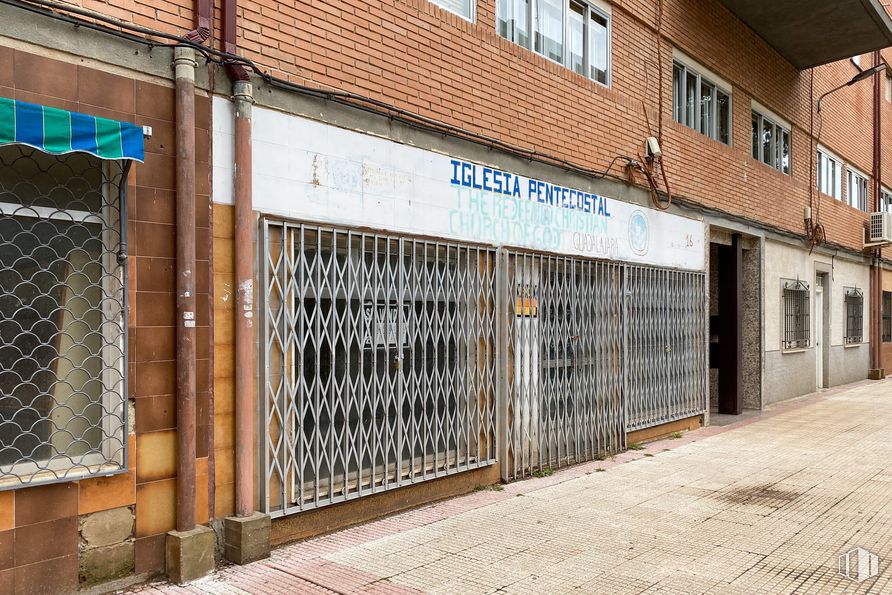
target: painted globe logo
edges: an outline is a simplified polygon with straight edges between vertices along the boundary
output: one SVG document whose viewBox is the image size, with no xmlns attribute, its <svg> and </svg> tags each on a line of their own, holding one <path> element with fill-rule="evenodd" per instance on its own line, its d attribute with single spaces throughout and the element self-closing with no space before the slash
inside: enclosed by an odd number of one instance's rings
<svg viewBox="0 0 892 595">
<path fill-rule="evenodd" d="M 641 210 L 637 210 L 630 216 L 629 227 L 629 240 L 632 251 L 639 256 L 645 255 L 648 251 L 649 245 L 649 234 L 648 221 L 646 216 Z"/>
</svg>

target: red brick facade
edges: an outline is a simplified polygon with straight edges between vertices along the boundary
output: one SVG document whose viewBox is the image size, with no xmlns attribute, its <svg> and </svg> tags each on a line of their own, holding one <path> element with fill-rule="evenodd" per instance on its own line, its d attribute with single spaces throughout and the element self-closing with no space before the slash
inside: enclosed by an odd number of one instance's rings
<svg viewBox="0 0 892 595">
<path fill-rule="evenodd" d="M 803 230 L 803 209 L 808 203 L 809 165 L 809 108 L 812 71 L 798 72 L 717 0 L 665 0 L 662 30 L 662 77 L 658 71 L 656 2 L 633 0 L 612 3 L 612 86 L 604 87 L 496 34 L 495 0 L 478 0 L 473 24 L 425 0 L 314 2 L 240 1 L 238 49 L 271 73 L 314 86 L 352 91 L 515 144 L 559 156 L 587 167 L 604 168 L 616 154 L 637 156 L 646 133 L 645 108 L 655 134 L 658 118 L 658 83 L 663 83 L 664 152 L 673 192 L 721 210 L 799 233 Z M 733 143 L 728 148 L 672 121 L 671 63 L 673 46 L 733 84 Z M 863 172 L 872 174 L 872 84 L 868 81 L 834 94 L 825 103 L 819 142 Z M 754 99 L 792 123 L 792 177 L 783 175 L 751 159 L 750 102 Z M 860 250 L 864 214 L 824 197 L 817 209 L 830 241 Z M 814 69 L 814 97 L 854 76 L 857 68 L 848 60 Z M 161 2 L 155 26 L 181 34 L 189 25 L 178 2 Z M 115 14 L 144 24 L 147 6 L 134 2 L 128 11 L 108 9 Z M 892 157 L 884 154 L 885 183 L 892 187 Z M 892 103 L 883 101 L 883 121 L 892 127 Z M 85 6 L 104 8 L 106 3 L 86 2 Z M 870 67 L 872 56 L 866 55 L 862 65 Z"/>
</svg>

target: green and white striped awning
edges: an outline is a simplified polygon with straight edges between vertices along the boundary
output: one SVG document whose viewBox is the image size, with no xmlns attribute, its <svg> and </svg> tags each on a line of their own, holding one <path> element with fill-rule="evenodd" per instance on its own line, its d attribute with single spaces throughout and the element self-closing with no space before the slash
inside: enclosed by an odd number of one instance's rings
<svg viewBox="0 0 892 595">
<path fill-rule="evenodd" d="M 8 144 L 24 144 L 50 154 L 59 155 L 74 152 L 85 152 L 102 159 L 113 160 L 126 159 L 144 162 L 144 146 L 142 129 L 134 124 L 122 122 L 4 98 L 0 98 L 0 146 Z"/>
</svg>

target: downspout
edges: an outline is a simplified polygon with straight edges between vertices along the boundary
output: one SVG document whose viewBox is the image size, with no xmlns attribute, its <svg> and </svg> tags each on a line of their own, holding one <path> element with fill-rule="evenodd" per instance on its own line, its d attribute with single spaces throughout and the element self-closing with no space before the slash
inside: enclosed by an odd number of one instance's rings
<svg viewBox="0 0 892 595">
<path fill-rule="evenodd" d="M 235 328 L 235 461 L 236 465 L 235 484 L 235 501 L 236 515 L 243 518 L 255 512 L 254 493 L 254 427 L 255 423 L 254 408 L 255 367 L 254 352 L 254 243 L 255 239 L 252 194 L 252 109 L 253 99 L 251 82 L 237 79 L 234 83 L 235 122 L 234 203 L 234 248 L 236 281 Z"/>
<path fill-rule="evenodd" d="M 234 250 L 236 291 L 235 322 L 235 516 L 224 519 L 224 555 L 231 563 L 244 564 L 269 557 L 270 553 L 271 521 L 270 516 L 256 511 L 255 490 L 255 392 L 256 386 L 254 304 L 255 225 L 252 192 L 252 122 L 253 90 L 247 70 L 240 64 L 226 63 L 226 68 L 233 81 L 233 99 L 235 111 L 234 134 Z M 236 0 L 224 0 L 223 17 L 223 50 L 237 55 Z"/>
<path fill-rule="evenodd" d="M 246 517 L 254 513 L 254 397 L 253 393 L 255 366 L 254 362 L 253 289 L 254 234 L 252 188 L 252 113 L 253 95 L 248 72 L 240 64 L 227 64 L 226 68 L 233 80 L 233 99 L 235 104 L 234 201 L 234 249 L 236 282 L 235 345 L 235 511 L 237 516 Z M 233 54 L 237 54 L 237 0 L 225 0 L 223 10 L 223 50 Z"/>
<path fill-rule="evenodd" d="M 196 453 L 196 350 L 195 245 L 196 241 L 195 218 L 195 70 L 197 66 L 192 48 L 176 47 L 174 52 L 176 111 L 176 262 L 177 320 L 176 343 L 177 373 L 177 404 L 176 408 L 178 447 L 176 489 L 176 527 L 179 532 L 191 531 L 195 527 Z"/>
<path fill-rule="evenodd" d="M 885 375 L 882 364 L 881 348 L 882 332 L 881 306 L 882 296 L 882 272 L 880 266 L 881 252 L 879 248 L 874 250 L 871 268 L 870 321 L 870 368 L 869 377 L 873 379 L 882 379 Z M 882 79 L 880 73 L 875 73 L 874 77 L 873 94 L 873 183 L 874 211 L 882 211 L 881 198 L 882 194 L 881 173 L 881 119 Z M 881 61 L 880 51 L 875 51 L 873 55 L 874 59 L 874 65 L 879 65 Z"/>
</svg>

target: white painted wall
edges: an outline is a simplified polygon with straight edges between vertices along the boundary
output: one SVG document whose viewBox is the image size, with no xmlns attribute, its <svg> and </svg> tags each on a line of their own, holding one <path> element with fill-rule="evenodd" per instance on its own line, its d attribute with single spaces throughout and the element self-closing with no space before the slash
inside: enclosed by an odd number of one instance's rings
<svg viewBox="0 0 892 595">
<path fill-rule="evenodd" d="M 811 291 L 812 348 L 814 344 L 814 323 L 816 314 L 814 310 L 814 290 L 816 270 L 827 270 L 828 276 L 824 299 L 830 299 L 830 346 L 843 345 L 845 317 L 844 302 L 844 288 L 856 286 L 864 291 L 864 339 L 867 344 L 870 306 L 868 293 L 869 283 L 869 266 L 824 255 L 809 254 L 807 250 L 786 244 L 768 240 L 765 244 L 765 289 L 763 309 L 765 318 L 764 349 L 768 351 L 781 351 L 782 322 L 782 279 L 800 279 L 808 283 Z"/>
<path fill-rule="evenodd" d="M 463 186 L 451 156 L 268 109 L 254 107 L 253 191 L 255 211 L 291 218 L 478 242 L 499 246 L 512 246 L 691 270 L 704 270 L 705 230 L 703 222 L 604 197 L 587 195 L 600 207 L 592 212 L 569 207 L 568 196 L 578 196 L 577 189 L 566 189 L 562 204 L 546 204 L 534 198 L 532 181 L 518 172 L 506 172 L 519 182 L 519 195 Z M 232 204 L 233 141 L 232 102 L 217 96 L 213 99 L 214 121 L 213 201 Z M 478 185 L 483 183 L 486 164 L 468 164 Z"/>
</svg>

